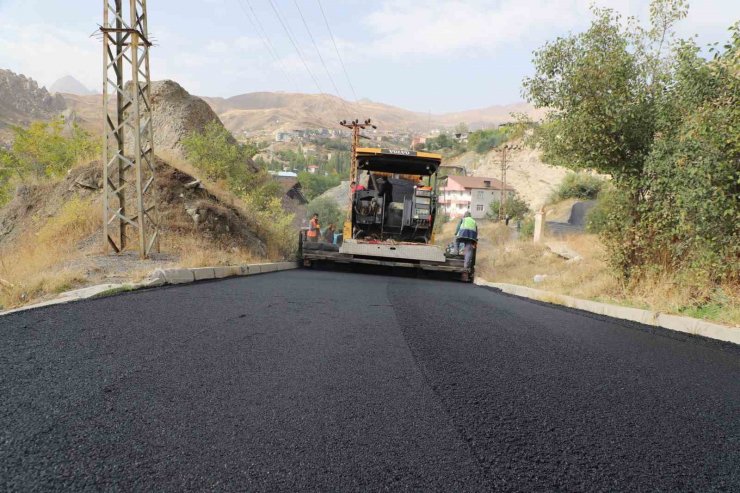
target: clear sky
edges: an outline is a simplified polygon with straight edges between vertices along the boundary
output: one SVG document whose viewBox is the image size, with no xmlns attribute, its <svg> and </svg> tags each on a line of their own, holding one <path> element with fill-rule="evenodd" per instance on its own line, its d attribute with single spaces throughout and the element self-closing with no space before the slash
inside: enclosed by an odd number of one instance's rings
<svg viewBox="0 0 740 493">
<path fill-rule="evenodd" d="M 550 38 L 585 29 L 589 21 L 591 0 L 320 0 L 357 97 L 365 98 L 423 112 L 442 113 L 521 101 L 520 80 L 531 72 L 531 52 Z M 156 45 L 152 50 L 152 72 L 155 79 L 172 78 L 192 93 L 211 96 L 228 96 L 255 91 L 327 92 L 354 99 L 320 10 L 318 0 L 148 0 L 149 28 Z M 102 21 L 101 0 L 0 0 L 0 67 L 29 75 L 46 86 L 69 73 L 94 90 L 102 87 L 102 42 L 91 35 Z M 728 40 L 727 28 L 740 18 L 740 0 L 705 0 L 692 2 L 689 17 L 678 26 L 681 35 L 699 34 L 699 44 Z M 596 0 L 596 4 L 614 7 L 624 14 L 647 18 L 648 0 Z M 275 4 L 300 49 L 299 56 L 273 10 Z M 302 13 L 319 50 L 313 44 L 301 17 Z M 263 26 L 266 37 L 253 27 L 256 22 Z M 265 47 L 266 43 L 272 44 L 276 58 Z M 325 70 L 317 52 L 324 58 Z"/>
</svg>

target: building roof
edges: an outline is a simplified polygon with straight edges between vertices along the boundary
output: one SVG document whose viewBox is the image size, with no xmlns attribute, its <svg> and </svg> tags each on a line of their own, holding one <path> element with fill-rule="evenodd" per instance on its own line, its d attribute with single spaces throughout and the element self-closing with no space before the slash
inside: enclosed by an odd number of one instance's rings
<svg viewBox="0 0 740 493">
<path fill-rule="evenodd" d="M 472 176 L 460 176 L 450 175 L 448 178 L 448 182 L 453 181 L 464 188 L 475 189 L 487 189 L 501 190 L 504 188 L 502 182 L 495 178 Z M 512 186 L 507 184 L 506 189 L 512 191 L 516 190 Z M 486 182 L 490 184 L 487 186 Z"/>
</svg>

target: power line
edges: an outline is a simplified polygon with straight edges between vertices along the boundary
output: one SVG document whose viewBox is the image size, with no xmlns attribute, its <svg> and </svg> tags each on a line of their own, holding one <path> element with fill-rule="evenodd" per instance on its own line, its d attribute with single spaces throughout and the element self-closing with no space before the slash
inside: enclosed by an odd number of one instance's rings
<svg viewBox="0 0 740 493">
<path fill-rule="evenodd" d="M 321 87 L 317 79 L 309 67 L 289 28 L 284 21 L 273 0 L 268 0 L 275 14 L 299 57 L 306 70 L 312 79 L 314 83 L 319 91 L 319 93 L 324 94 L 324 92 Z"/>
<path fill-rule="evenodd" d="M 304 26 L 315 48 L 320 61 L 337 95 L 341 98 L 341 93 L 338 88 L 328 69 L 328 68 L 322 56 L 319 48 L 314 38 L 303 14 L 298 4 L 297 0 L 293 0 L 294 3 L 298 11 Z"/>
<path fill-rule="evenodd" d="M 284 68 L 281 60 L 269 37 L 265 31 L 256 13 L 249 0 L 244 0 L 252 13 L 251 17 L 240 0 L 236 0 L 239 6 L 254 28 L 269 53 L 275 61 L 279 70 L 290 86 L 297 90 L 297 86 L 292 78 L 288 74 Z"/>
<path fill-rule="evenodd" d="M 355 101 L 358 101 L 358 98 L 352 83 L 345 65 L 338 49 L 334 36 L 322 5 L 320 0 L 317 0 L 320 10 L 334 47 L 338 58 L 342 67 L 344 74 L 353 95 Z"/>
<path fill-rule="evenodd" d="M 326 74 L 330 81 L 339 99 L 344 110 L 347 114 L 351 114 L 351 111 L 343 97 L 332 76 L 317 44 L 314 38 L 303 14 L 298 4 L 297 0 L 293 0 L 295 5 L 312 42 Z"/>
</svg>

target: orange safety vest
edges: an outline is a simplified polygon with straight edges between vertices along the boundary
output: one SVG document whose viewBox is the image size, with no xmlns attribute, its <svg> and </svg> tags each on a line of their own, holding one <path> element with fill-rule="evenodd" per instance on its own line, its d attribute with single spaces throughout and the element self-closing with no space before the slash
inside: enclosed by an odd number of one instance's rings
<svg viewBox="0 0 740 493">
<path fill-rule="evenodd" d="M 309 225 L 309 229 L 307 233 L 307 236 L 312 237 L 317 237 L 319 236 L 320 226 L 318 222 L 314 217 L 310 221 Z"/>
</svg>

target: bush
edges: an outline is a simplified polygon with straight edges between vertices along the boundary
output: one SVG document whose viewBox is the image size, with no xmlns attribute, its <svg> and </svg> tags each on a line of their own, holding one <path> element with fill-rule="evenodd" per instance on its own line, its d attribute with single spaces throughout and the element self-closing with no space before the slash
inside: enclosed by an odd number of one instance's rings
<svg viewBox="0 0 740 493">
<path fill-rule="evenodd" d="M 254 146 L 237 143 L 231 134 L 219 122 L 214 120 L 206 125 L 202 133 L 195 132 L 183 139 L 183 144 L 188 159 L 196 168 L 205 173 L 206 178 L 215 181 L 226 181 L 233 192 L 243 194 L 266 179 L 266 173 L 255 173 L 250 164 L 250 160 L 255 154 L 257 150 Z"/>
<path fill-rule="evenodd" d="M 531 238 L 534 236 L 535 222 L 533 217 L 527 215 L 522 221 L 521 227 L 519 231 L 520 238 Z"/>
<path fill-rule="evenodd" d="M 508 198 L 505 204 L 504 217 L 507 213 L 512 220 L 518 219 L 522 219 L 523 217 L 531 212 L 527 203 L 516 193 Z M 500 202 L 496 200 L 491 202 L 489 210 L 487 214 L 488 218 L 494 220 L 498 219 L 499 217 Z"/>
<path fill-rule="evenodd" d="M 599 234 L 606 233 L 610 226 L 625 220 L 619 212 L 626 208 L 626 196 L 614 187 L 604 187 L 598 195 L 596 204 L 588 213 L 586 217 L 586 231 L 590 233 Z"/>
<path fill-rule="evenodd" d="M 6 153 L 1 159 L 4 165 L 12 161 L 12 165 L 20 175 L 33 172 L 36 176 L 61 177 L 75 165 L 99 155 L 101 147 L 100 143 L 93 139 L 90 134 L 74 123 L 68 135 L 64 136 L 64 121 L 61 117 L 50 122 L 34 122 L 27 128 L 13 127 L 14 138 L 11 150 L 12 158 Z"/>
<path fill-rule="evenodd" d="M 510 133 L 506 126 L 498 129 L 488 129 L 471 132 L 468 137 L 468 149 L 473 150 L 480 154 L 486 153 L 507 141 Z"/>
<path fill-rule="evenodd" d="M 554 193 L 550 200 L 554 202 L 572 198 L 586 200 L 592 200 L 596 198 L 604 185 L 604 180 L 596 176 L 591 175 L 587 173 L 569 173 L 560 184 Z"/>
<path fill-rule="evenodd" d="M 272 257 L 292 255 L 296 251 L 297 239 L 292 223 L 294 215 L 285 211 L 282 206 L 282 189 L 264 169 L 254 170 L 249 160 L 258 149 L 250 144 L 238 144 L 226 129 L 216 121 L 207 124 L 202 133 L 194 133 L 184 139 L 183 143 L 188 158 L 195 167 L 204 172 L 209 179 L 217 181 L 225 181 L 232 193 L 240 197 L 245 203 L 248 215 L 262 238 L 268 244 L 268 255 Z"/>
</svg>

